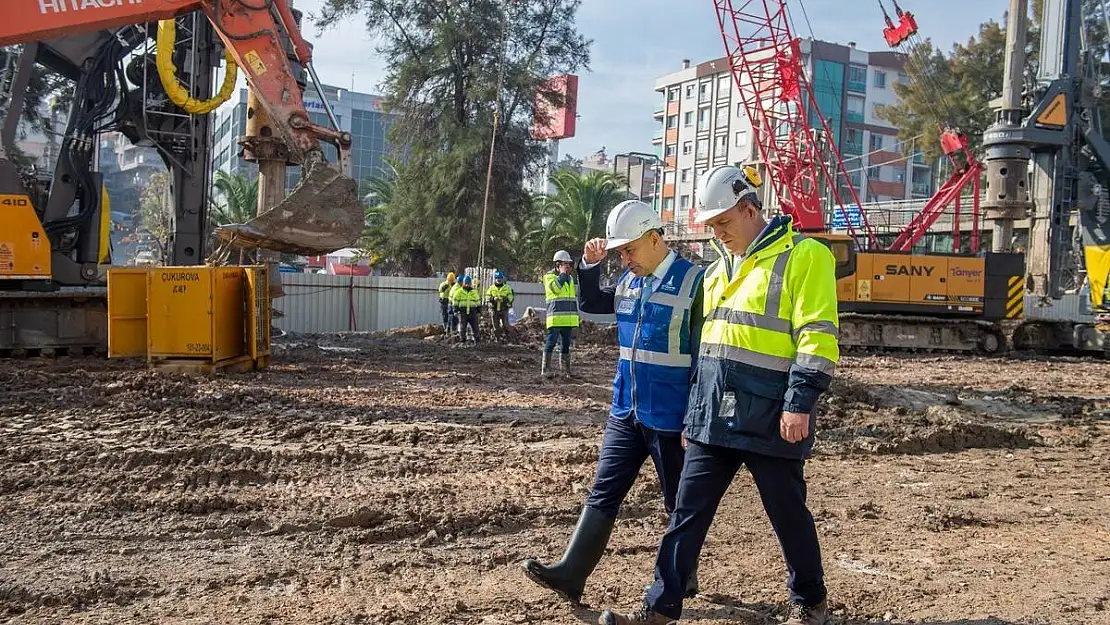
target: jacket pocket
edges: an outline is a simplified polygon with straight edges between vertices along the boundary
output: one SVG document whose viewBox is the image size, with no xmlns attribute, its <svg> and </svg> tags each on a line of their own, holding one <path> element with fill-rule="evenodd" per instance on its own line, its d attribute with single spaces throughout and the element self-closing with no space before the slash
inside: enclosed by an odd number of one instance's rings
<svg viewBox="0 0 1110 625">
<path fill-rule="evenodd" d="M 748 374 L 739 374 L 728 386 L 728 391 L 734 394 L 735 407 L 731 415 L 721 414 L 728 429 L 737 434 L 764 439 L 775 440 L 779 437 L 780 421 L 784 399 L 785 384 L 762 379 Z"/>
</svg>

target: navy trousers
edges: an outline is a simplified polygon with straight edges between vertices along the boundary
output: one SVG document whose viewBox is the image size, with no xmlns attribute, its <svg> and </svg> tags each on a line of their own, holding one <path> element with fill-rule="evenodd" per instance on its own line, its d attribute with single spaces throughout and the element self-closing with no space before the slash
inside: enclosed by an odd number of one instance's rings
<svg viewBox="0 0 1110 625">
<path fill-rule="evenodd" d="M 684 455 L 679 434 L 656 431 L 645 427 L 631 415 L 623 418 L 611 416 L 607 420 L 595 482 L 585 504 L 610 518 L 615 518 L 624 499 L 634 483 L 645 460 L 650 457 L 654 463 L 663 495 L 666 510 L 669 514 L 674 510 Z"/>
<path fill-rule="evenodd" d="M 819 543 L 813 518 L 806 505 L 806 487 L 803 470 L 804 461 L 773 457 L 725 447 L 705 445 L 690 440 L 686 450 L 675 510 L 668 530 L 663 537 L 658 549 L 654 583 L 645 597 L 645 603 L 654 611 L 674 619 L 681 617 L 683 594 L 688 580 L 697 563 L 706 536 L 720 502 L 740 467 L 746 464 L 760 495 L 764 509 L 779 540 L 788 571 L 788 585 L 791 601 L 808 606 L 817 605 L 826 598 Z"/>
<path fill-rule="evenodd" d="M 561 340 L 562 354 L 569 354 L 571 346 L 572 338 L 573 328 L 569 327 L 553 327 L 547 329 L 544 348 L 545 353 L 552 353 L 557 343 Z"/>
<path fill-rule="evenodd" d="M 442 320 L 442 323 L 445 331 L 450 331 L 451 327 L 449 324 L 449 305 L 447 300 L 440 300 L 440 304 Z"/>
</svg>

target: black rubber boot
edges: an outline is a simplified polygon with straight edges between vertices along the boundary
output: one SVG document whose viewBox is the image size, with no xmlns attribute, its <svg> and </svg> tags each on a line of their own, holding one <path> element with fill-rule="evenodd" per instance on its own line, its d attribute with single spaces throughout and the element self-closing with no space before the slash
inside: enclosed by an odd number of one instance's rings
<svg viewBox="0 0 1110 625">
<path fill-rule="evenodd" d="M 527 576 L 533 581 L 555 592 L 574 603 L 580 603 L 586 580 L 601 559 L 611 534 L 615 520 L 587 506 L 584 506 L 574 533 L 561 560 L 554 565 L 546 566 L 533 559 L 525 560 L 522 565 Z"/>
</svg>

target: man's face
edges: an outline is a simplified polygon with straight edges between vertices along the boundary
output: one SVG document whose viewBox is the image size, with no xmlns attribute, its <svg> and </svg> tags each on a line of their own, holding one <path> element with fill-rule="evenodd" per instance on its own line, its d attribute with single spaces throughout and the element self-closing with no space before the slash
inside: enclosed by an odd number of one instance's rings
<svg viewBox="0 0 1110 625">
<path fill-rule="evenodd" d="M 651 274 L 660 261 L 659 246 L 664 244 L 657 232 L 649 232 L 640 238 L 614 249 L 619 254 L 622 264 L 636 276 L 641 277 Z"/>
<path fill-rule="evenodd" d="M 566 262 L 558 262 L 556 266 L 558 273 L 565 274 L 569 273 L 572 267 L 572 263 Z"/>
<path fill-rule="evenodd" d="M 740 201 L 737 205 L 707 221 L 706 225 L 710 227 L 715 237 L 720 240 L 731 254 L 742 255 L 764 226 L 760 222 L 760 212 L 750 200 L 745 199 Z"/>
</svg>

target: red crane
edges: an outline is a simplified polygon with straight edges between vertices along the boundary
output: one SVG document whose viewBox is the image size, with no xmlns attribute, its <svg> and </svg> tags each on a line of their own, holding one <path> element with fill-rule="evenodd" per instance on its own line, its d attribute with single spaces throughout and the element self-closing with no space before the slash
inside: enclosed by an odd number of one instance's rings
<svg viewBox="0 0 1110 625">
<path fill-rule="evenodd" d="M 713 0 L 732 76 L 753 129 L 759 154 L 784 213 L 791 215 L 801 231 L 823 231 L 827 229 L 822 207 L 822 183 L 833 199 L 853 238 L 865 237 L 868 249 L 882 249 L 850 179 L 827 122 L 819 108 L 803 68 L 800 41 L 791 31 L 784 0 Z M 972 253 L 978 252 L 979 184 L 982 167 L 968 147 L 968 139 L 956 129 L 946 126 L 942 131 L 941 143 L 955 171 L 897 236 L 888 251 L 910 251 L 951 204 L 955 203 L 954 246 L 959 249 L 960 196 L 966 184 L 974 184 L 973 208 Z M 887 24 L 883 37 L 894 47 L 917 41 L 917 25 L 913 15 L 894 4 L 899 20 L 896 25 L 883 9 Z M 853 205 L 861 208 L 862 235 L 857 234 L 846 211 L 842 190 L 846 190 Z"/>
<path fill-rule="evenodd" d="M 844 209 L 840 188 L 848 189 L 853 205 L 861 205 L 856 191 L 846 175 L 844 165 L 827 122 L 821 114 L 803 69 L 800 42 L 791 32 L 784 0 L 713 0 L 731 72 L 752 127 L 760 157 L 765 164 L 770 181 L 784 213 L 792 216 L 796 227 L 803 231 L 824 231 L 826 227 L 821 198 L 822 182 L 843 214 L 851 236 L 858 236 Z M 877 248 L 878 242 L 865 214 L 861 216 L 868 247 Z M 835 159 L 838 170 L 830 171 L 823 152 Z M 822 147 L 817 130 L 828 139 Z M 837 185 L 837 176 L 843 177 L 843 185 Z M 808 117 L 811 112 L 814 118 L 811 123 Z"/>
</svg>

